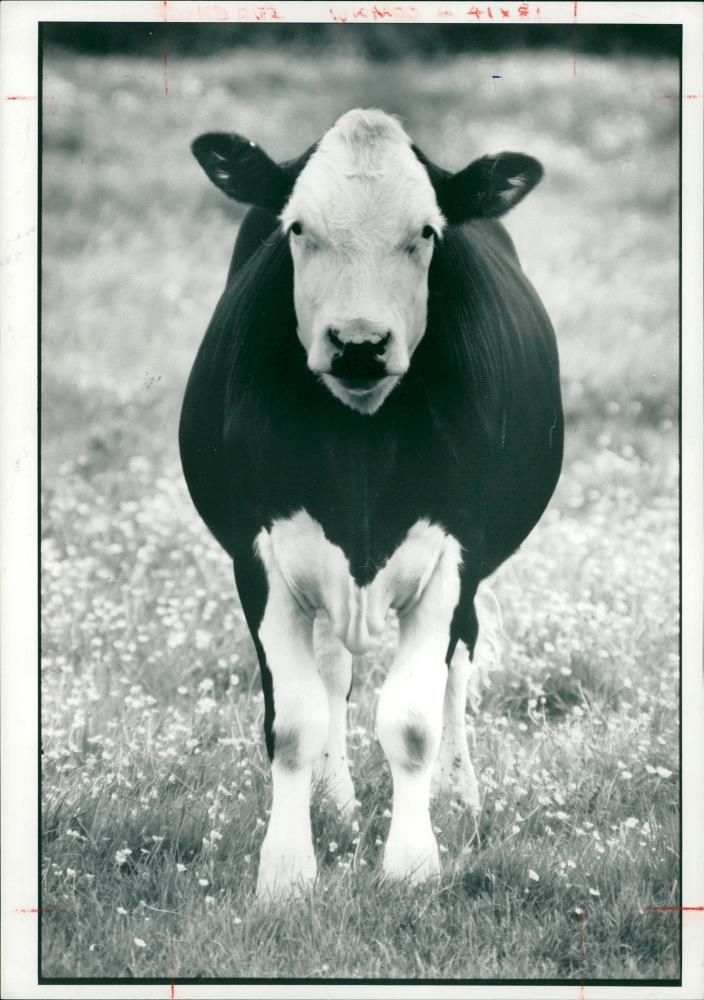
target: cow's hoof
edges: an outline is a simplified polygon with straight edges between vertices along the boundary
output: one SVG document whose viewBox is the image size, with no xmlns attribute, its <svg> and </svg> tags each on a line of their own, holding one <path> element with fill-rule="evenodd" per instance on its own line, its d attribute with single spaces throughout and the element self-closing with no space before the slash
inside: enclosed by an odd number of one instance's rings
<svg viewBox="0 0 704 1000">
<path fill-rule="evenodd" d="M 439 877 L 441 869 L 438 847 L 432 831 L 428 830 L 423 837 L 389 838 L 384 852 L 383 869 L 384 877 L 393 880 L 406 880 L 414 885 Z"/>
<path fill-rule="evenodd" d="M 256 892 L 257 899 L 265 903 L 281 902 L 305 895 L 314 884 L 317 869 L 315 856 L 312 850 L 294 853 L 290 850 L 282 851 L 268 850 L 264 844 L 261 853 Z"/>
</svg>

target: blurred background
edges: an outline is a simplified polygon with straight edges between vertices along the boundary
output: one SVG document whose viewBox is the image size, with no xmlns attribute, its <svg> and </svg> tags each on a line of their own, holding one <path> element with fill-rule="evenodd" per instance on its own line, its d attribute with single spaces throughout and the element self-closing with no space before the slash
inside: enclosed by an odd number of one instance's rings
<svg viewBox="0 0 704 1000">
<path fill-rule="evenodd" d="M 464 976 L 583 975 L 572 907 L 591 905 L 588 933 L 590 976 L 673 976 L 678 968 L 677 926 L 650 907 L 678 903 L 678 530 L 678 324 L 679 28 L 666 26 L 202 25 L 46 23 L 43 27 L 42 180 L 42 730 L 46 893 L 59 906 L 44 934 L 44 974 L 78 975 L 250 974 Z M 467 856 L 462 837 L 448 834 L 448 892 L 427 901 L 411 935 L 398 929 L 399 900 L 371 914 L 378 889 L 361 881 L 362 908 L 349 914 L 346 882 L 317 923 L 249 917 L 253 938 L 232 925 L 232 914 L 246 913 L 269 794 L 261 737 L 262 709 L 255 655 L 234 594 L 231 566 L 196 516 L 183 481 L 177 450 L 178 413 L 190 367 L 223 286 L 243 209 L 210 185 L 188 150 L 192 139 L 208 130 L 238 131 L 282 161 L 299 155 L 349 108 L 375 106 L 400 116 L 410 137 L 438 164 L 454 171 L 487 152 L 522 151 L 542 161 L 545 179 L 506 219 L 523 264 L 552 317 L 560 349 L 566 421 L 565 468 L 552 504 L 524 546 L 493 578 L 507 633 L 506 652 L 477 720 L 476 763 L 486 797 L 481 848 Z M 373 738 L 375 696 L 386 667 L 371 656 L 354 675 L 350 753 L 365 814 L 375 820 L 342 864 L 324 846 L 340 837 L 336 825 L 316 830 L 329 875 L 358 858 L 373 872 L 387 825 L 388 771 Z M 146 901 L 154 906 L 134 937 L 120 914 Z M 458 926 L 473 944 L 468 950 L 453 945 Z M 497 934 L 497 913 L 520 915 Z M 219 886 L 203 903 L 203 877 Z M 390 942 L 388 954 L 376 955 L 374 941 Z"/>
</svg>

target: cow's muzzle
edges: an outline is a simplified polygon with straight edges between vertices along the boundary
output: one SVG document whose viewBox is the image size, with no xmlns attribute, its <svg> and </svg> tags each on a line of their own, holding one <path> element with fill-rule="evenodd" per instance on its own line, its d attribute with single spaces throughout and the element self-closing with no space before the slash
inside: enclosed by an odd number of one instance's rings
<svg viewBox="0 0 704 1000">
<path fill-rule="evenodd" d="M 381 339 L 352 342 L 342 342 L 333 330 L 329 330 L 328 334 L 333 350 L 329 372 L 335 377 L 347 383 L 360 382 L 372 382 L 384 377 L 387 373 L 384 355 L 391 333 L 386 333 Z"/>
</svg>

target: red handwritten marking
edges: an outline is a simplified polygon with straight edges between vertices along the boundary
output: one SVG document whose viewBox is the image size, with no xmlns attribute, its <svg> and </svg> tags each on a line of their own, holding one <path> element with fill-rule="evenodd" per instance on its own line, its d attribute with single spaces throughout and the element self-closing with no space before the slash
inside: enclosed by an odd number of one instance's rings
<svg viewBox="0 0 704 1000">
<path fill-rule="evenodd" d="M 374 20 L 382 20 L 385 18 L 393 18 L 393 11 L 387 7 L 382 8 L 375 5 L 368 11 L 361 7 L 359 11 L 355 12 L 355 16 L 359 16 L 363 18 L 371 17 Z"/>
<path fill-rule="evenodd" d="M 664 907 L 652 907 L 651 909 L 655 911 L 686 912 L 704 912 L 704 906 L 696 906 L 674 907 L 662 906 Z"/>
<path fill-rule="evenodd" d="M 399 5 L 393 7 L 373 5 L 356 7 L 350 13 L 347 9 L 328 8 L 329 14 L 332 20 L 339 23 L 347 23 L 349 19 L 356 20 L 370 20 L 377 21 L 387 19 L 402 21 L 416 21 L 419 15 L 416 7 Z M 451 12 L 439 11 L 438 16 L 452 16 Z"/>
<path fill-rule="evenodd" d="M 685 94 L 681 95 L 664 95 L 665 99 L 674 100 L 691 100 L 702 99 L 704 98 L 704 94 Z"/>
<path fill-rule="evenodd" d="M 175 1000 L 175 984 L 174 980 L 172 980 L 171 985 L 171 1000 Z"/>
<path fill-rule="evenodd" d="M 33 914 L 55 912 L 55 908 L 39 908 L 33 907 L 31 908 L 16 908 L 15 911 L 17 913 L 24 913 Z"/>
<path fill-rule="evenodd" d="M 576 64 L 576 54 L 577 34 L 576 23 L 578 16 L 578 0 L 574 0 L 573 11 L 573 18 L 574 22 L 573 31 L 573 77 L 576 77 L 577 73 Z"/>
<path fill-rule="evenodd" d="M 9 101 L 34 101 L 39 99 L 35 96 L 23 95 L 8 95 L 5 99 Z"/>
<path fill-rule="evenodd" d="M 267 6 L 249 7 L 238 7 L 237 20 L 242 21 L 283 21 L 285 19 L 276 6 L 268 5 Z"/>
<path fill-rule="evenodd" d="M 419 11 L 416 6 L 401 4 L 392 5 L 386 4 L 372 4 L 353 7 L 343 7 L 330 4 L 328 8 L 328 19 L 338 23 L 347 23 L 351 21 L 418 21 Z M 433 17 L 437 20 L 459 16 L 465 19 L 473 17 L 478 21 L 485 16 L 490 20 L 509 19 L 514 15 L 522 19 L 540 19 L 542 12 L 540 6 L 533 6 L 529 1 L 513 4 L 513 10 L 499 4 L 479 6 L 475 5 L 464 8 L 463 12 L 457 12 L 446 6 L 438 6 L 433 13 Z M 260 19 L 258 15 L 253 13 L 253 9 L 239 8 L 239 19 Z M 257 10 L 267 10 L 270 8 L 260 8 Z"/>
</svg>

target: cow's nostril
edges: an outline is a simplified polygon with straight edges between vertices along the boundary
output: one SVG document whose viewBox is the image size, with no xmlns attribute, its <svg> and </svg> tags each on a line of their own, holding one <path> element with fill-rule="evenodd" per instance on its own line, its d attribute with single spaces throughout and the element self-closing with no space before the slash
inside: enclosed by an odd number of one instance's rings
<svg viewBox="0 0 704 1000">
<path fill-rule="evenodd" d="M 390 332 L 388 331 L 378 342 L 374 344 L 373 350 L 375 355 L 380 356 L 383 354 L 389 341 L 390 337 Z"/>
<path fill-rule="evenodd" d="M 328 328 L 327 335 L 330 341 L 336 349 L 341 350 L 343 349 L 343 343 L 339 336 L 339 330 L 332 328 Z"/>
</svg>

